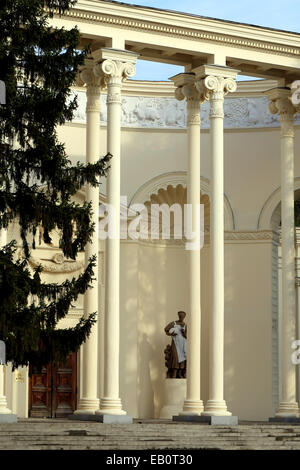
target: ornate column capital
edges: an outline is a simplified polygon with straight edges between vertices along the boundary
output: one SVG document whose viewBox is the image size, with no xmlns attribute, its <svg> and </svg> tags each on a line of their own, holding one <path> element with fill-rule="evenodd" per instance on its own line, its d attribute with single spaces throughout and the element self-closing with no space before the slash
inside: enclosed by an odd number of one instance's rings
<svg viewBox="0 0 300 470">
<path fill-rule="evenodd" d="M 296 107 L 298 113 L 299 111 L 300 113 L 300 80 L 295 80 L 291 85 L 292 96 L 291 97 L 292 104 Z"/>
<path fill-rule="evenodd" d="M 103 74 L 97 74 L 97 65 L 94 58 L 90 57 L 85 61 L 84 65 L 80 67 L 76 80 L 76 86 L 86 86 L 87 103 L 86 110 L 88 112 L 100 112 L 100 98 L 101 90 L 105 88 L 106 86 Z"/>
<path fill-rule="evenodd" d="M 235 92 L 237 88 L 236 77 L 238 72 L 237 70 L 224 67 L 209 65 L 204 65 L 195 69 L 196 78 L 196 87 L 200 93 L 202 93 L 206 100 L 210 100 L 210 118 L 224 118 L 223 102 L 225 96 L 229 93 Z"/>
<path fill-rule="evenodd" d="M 116 103 L 121 104 L 121 88 L 122 84 L 127 78 L 131 78 L 135 75 L 136 71 L 135 65 L 137 60 L 138 55 L 129 51 L 117 50 L 106 48 L 100 50 L 93 53 L 93 55 L 97 63 L 94 68 L 94 72 L 96 76 L 101 78 L 108 87 L 107 104 Z"/>
<path fill-rule="evenodd" d="M 271 114 L 275 114 L 280 113 L 281 127 L 281 137 L 294 137 L 294 117 L 297 111 L 291 100 L 292 96 L 291 89 L 289 88 L 276 88 L 267 91 L 266 94 L 270 101 L 269 106 L 269 110 Z"/>
<path fill-rule="evenodd" d="M 103 72 L 105 79 L 107 83 L 112 83 L 118 85 L 123 83 L 127 78 L 131 78 L 135 75 L 136 71 L 135 64 L 131 62 L 125 62 L 120 60 L 106 59 L 102 63 L 98 65 L 99 69 L 99 73 Z"/>
<path fill-rule="evenodd" d="M 185 98 L 187 102 L 187 125 L 201 125 L 200 111 L 200 107 L 204 100 L 205 102 L 205 96 L 196 88 L 195 83 L 195 73 L 185 73 L 183 74 L 179 74 L 171 78 L 176 86 L 175 93 L 176 100 L 183 101 Z"/>
</svg>

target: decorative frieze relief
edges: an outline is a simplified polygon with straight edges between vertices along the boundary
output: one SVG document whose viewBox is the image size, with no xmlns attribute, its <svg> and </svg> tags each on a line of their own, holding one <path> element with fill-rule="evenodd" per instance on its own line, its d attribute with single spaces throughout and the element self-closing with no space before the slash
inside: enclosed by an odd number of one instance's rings
<svg viewBox="0 0 300 470">
<path fill-rule="evenodd" d="M 51 258 L 38 258 L 32 255 L 30 256 L 29 260 L 29 264 L 34 268 L 41 266 L 43 273 L 53 273 L 57 274 L 68 273 L 74 273 L 83 269 L 84 267 L 84 261 L 74 261 L 66 258 L 62 252 L 59 252 L 54 254 Z M 19 248 L 17 251 L 17 258 L 21 260 L 24 256 L 23 249 Z"/>
<path fill-rule="evenodd" d="M 163 128 L 178 129 L 184 129 L 186 126 L 186 102 L 176 100 L 176 98 L 152 97 L 122 96 L 122 127 L 150 128 L 159 129 Z M 269 105 L 267 97 L 239 98 L 234 98 L 225 98 L 224 109 L 225 116 L 224 125 L 227 129 L 249 128 L 280 127 L 280 118 L 279 114 L 271 114 L 269 111 Z M 76 91 L 78 107 L 75 112 L 73 122 L 78 123 L 86 123 L 86 96 L 85 91 Z M 210 126 L 209 115 L 210 110 L 209 106 L 209 102 L 204 102 L 201 107 L 201 127 L 207 130 Z M 101 111 L 100 118 L 102 124 L 106 124 L 107 116 L 106 93 L 101 94 Z M 295 116 L 295 124 L 300 124 L 300 113 Z"/>
</svg>

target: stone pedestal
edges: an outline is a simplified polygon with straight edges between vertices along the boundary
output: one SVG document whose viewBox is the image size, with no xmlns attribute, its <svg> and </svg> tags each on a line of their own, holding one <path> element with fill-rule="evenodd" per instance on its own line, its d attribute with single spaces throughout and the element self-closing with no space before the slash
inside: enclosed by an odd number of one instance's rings
<svg viewBox="0 0 300 470">
<path fill-rule="evenodd" d="M 123 425 L 133 424 L 133 419 L 131 416 L 125 415 L 101 415 L 97 414 L 93 415 L 89 414 L 83 415 L 85 414 L 79 414 L 77 415 L 73 414 L 68 417 L 68 419 L 72 421 L 91 422 L 96 422 L 104 424 L 125 424 Z"/>
<path fill-rule="evenodd" d="M 237 426 L 238 424 L 238 417 L 236 416 L 213 416 L 215 415 L 209 416 L 204 415 L 200 416 L 174 416 L 173 419 L 174 422 L 179 422 L 183 423 L 186 422 L 195 423 L 214 426 Z"/>
<path fill-rule="evenodd" d="M 160 419 L 171 419 L 182 411 L 184 402 L 186 398 L 187 383 L 186 379 L 170 379 L 166 378 L 164 384 L 164 405 L 160 413 Z"/>
</svg>

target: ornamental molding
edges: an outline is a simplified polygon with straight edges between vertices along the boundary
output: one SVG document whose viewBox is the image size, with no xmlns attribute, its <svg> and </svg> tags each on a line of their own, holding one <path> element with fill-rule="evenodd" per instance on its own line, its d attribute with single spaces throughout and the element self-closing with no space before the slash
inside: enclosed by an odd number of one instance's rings
<svg viewBox="0 0 300 470">
<path fill-rule="evenodd" d="M 34 268 L 42 267 L 42 273 L 52 273 L 56 274 L 69 273 L 73 273 L 78 271 L 84 268 L 84 261 L 75 261 L 66 259 L 63 253 L 55 253 L 51 259 L 38 258 L 34 256 L 30 256 L 28 261 L 30 265 Z M 22 259 L 24 257 L 24 253 L 22 248 L 18 248 L 17 255 L 18 259 Z"/>
<path fill-rule="evenodd" d="M 262 231 L 226 231 L 224 237 L 225 241 L 277 241 L 279 236 L 277 232 L 270 230 L 266 230 Z"/>
<path fill-rule="evenodd" d="M 261 242 L 269 242 L 273 243 L 278 244 L 278 234 L 274 231 L 251 231 L 247 232 L 243 231 L 224 231 L 224 243 L 231 242 L 243 243 L 254 242 L 252 243 Z M 129 240 L 122 240 L 121 243 L 136 243 L 140 245 L 162 247 L 171 247 L 185 248 L 185 240 L 177 240 L 173 239 L 169 240 L 150 240 L 152 239 L 144 240 Z M 204 235 L 204 247 L 210 247 L 210 233 L 206 228 Z"/>
<path fill-rule="evenodd" d="M 255 28 L 240 24 L 234 24 L 211 19 L 199 18 L 192 18 L 193 24 L 187 28 L 187 22 L 191 23 L 191 16 L 187 14 L 176 15 L 177 21 L 181 22 L 185 21 L 185 25 L 167 24 L 162 23 L 172 16 L 172 22 L 175 15 L 166 11 L 157 12 L 157 20 L 150 21 L 146 19 L 141 19 L 136 17 L 142 12 L 137 8 L 126 8 L 114 5 L 110 2 L 98 2 L 97 8 L 101 8 L 102 12 L 97 12 L 95 7 L 92 12 L 87 9 L 94 6 L 92 2 L 79 2 L 74 8 L 64 13 L 61 18 L 65 17 L 91 23 L 97 23 L 121 27 L 138 31 L 148 31 L 152 33 L 159 33 L 174 37 L 187 38 L 191 40 L 201 40 L 230 45 L 234 47 L 250 48 L 256 50 L 279 55 L 287 55 L 300 57 L 300 47 L 294 47 L 277 43 L 275 39 L 283 41 L 284 37 L 283 32 L 279 31 L 267 30 L 268 40 L 260 39 L 256 36 L 266 36 L 266 30 L 260 31 Z M 237 36 L 242 33 L 257 37 L 253 38 Z M 218 29 L 225 29 L 229 32 L 214 32 Z M 290 41 L 292 45 L 292 40 L 295 35 L 289 33 L 285 34 L 291 36 Z M 105 8 L 110 9 L 109 13 L 102 13 Z M 142 13 L 145 16 L 150 13 L 144 9 Z M 54 14 L 54 18 L 60 18 L 58 12 Z M 135 17 L 130 18 L 130 14 L 134 11 Z M 150 10 L 151 17 L 154 18 L 153 11 Z M 202 30 L 206 27 L 214 31 Z M 111 12 L 113 6 L 115 11 Z M 231 28 L 231 35 L 229 31 Z"/>
<path fill-rule="evenodd" d="M 46 260 L 37 258 L 30 255 L 29 261 L 30 265 L 35 268 L 42 266 L 42 273 L 53 273 L 57 274 L 68 273 L 73 273 L 80 270 L 84 268 L 84 262 L 74 261 L 65 259 L 63 254 L 58 253 L 50 260 Z"/>
</svg>

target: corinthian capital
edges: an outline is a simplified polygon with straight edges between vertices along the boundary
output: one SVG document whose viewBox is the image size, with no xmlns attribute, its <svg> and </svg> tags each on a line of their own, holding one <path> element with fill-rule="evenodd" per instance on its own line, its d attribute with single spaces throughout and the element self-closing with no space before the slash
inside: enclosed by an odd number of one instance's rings
<svg viewBox="0 0 300 470">
<path fill-rule="evenodd" d="M 85 60 L 84 65 L 80 67 L 76 80 L 76 84 L 79 86 L 84 86 L 84 85 L 88 88 L 105 88 L 104 75 L 97 72 L 97 64 L 95 60 L 91 57 Z"/>
<path fill-rule="evenodd" d="M 76 83 L 79 86 L 86 86 L 87 106 L 86 108 L 87 112 L 100 112 L 100 95 L 101 91 L 105 86 L 104 75 L 98 75 L 95 70 L 96 66 L 96 61 L 92 58 L 87 58 L 84 65 L 80 68 L 77 76 Z"/>
<path fill-rule="evenodd" d="M 115 60 L 107 59 L 102 62 L 101 67 L 102 71 L 110 83 L 111 82 L 120 83 L 120 84 L 128 78 L 132 78 L 136 72 L 135 64 L 131 62 L 124 62 L 119 60 Z"/>
<path fill-rule="evenodd" d="M 292 83 L 291 88 L 292 93 L 291 100 L 293 105 L 297 108 L 297 112 L 299 112 L 300 110 L 300 80 L 297 80 Z"/>
<path fill-rule="evenodd" d="M 218 99 L 223 99 L 226 94 L 230 93 L 235 92 L 237 88 L 237 84 L 234 78 L 210 75 L 197 82 L 197 88 L 201 90 L 205 90 L 206 96 L 212 97 L 215 99 L 220 98 Z"/>
<path fill-rule="evenodd" d="M 292 94 L 290 88 L 276 88 L 266 92 L 267 95 L 270 101 L 269 104 L 269 110 L 271 114 L 275 114 L 280 113 L 281 127 L 281 137 L 294 137 L 294 117 L 297 111 L 291 100 Z"/>
<path fill-rule="evenodd" d="M 202 93 L 196 88 L 195 83 L 195 75 L 192 73 L 184 73 L 171 78 L 176 86 L 175 93 L 175 97 L 180 101 L 186 99 L 187 103 L 187 125 L 201 125 L 200 114 L 200 108 L 201 104 L 205 99 Z"/>
<path fill-rule="evenodd" d="M 228 68 L 214 65 L 204 65 L 195 69 L 194 71 L 196 75 L 196 86 L 198 91 L 202 93 L 206 100 L 210 100 L 210 118 L 224 118 L 223 102 L 225 96 L 229 93 L 235 92 L 237 88 L 236 78 L 238 70 Z"/>
<path fill-rule="evenodd" d="M 220 76 L 209 75 L 202 79 L 197 81 L 196 86 L 198 90 L 202 92 L 205 97 L 205 99 L 210 100 L 210 118 L 224 118 L 224 111 L 223 107 L 224 97 L 230 92 L 235 92 L 237 88 L 236 82 L 233 78 Z"/>
</svg>

